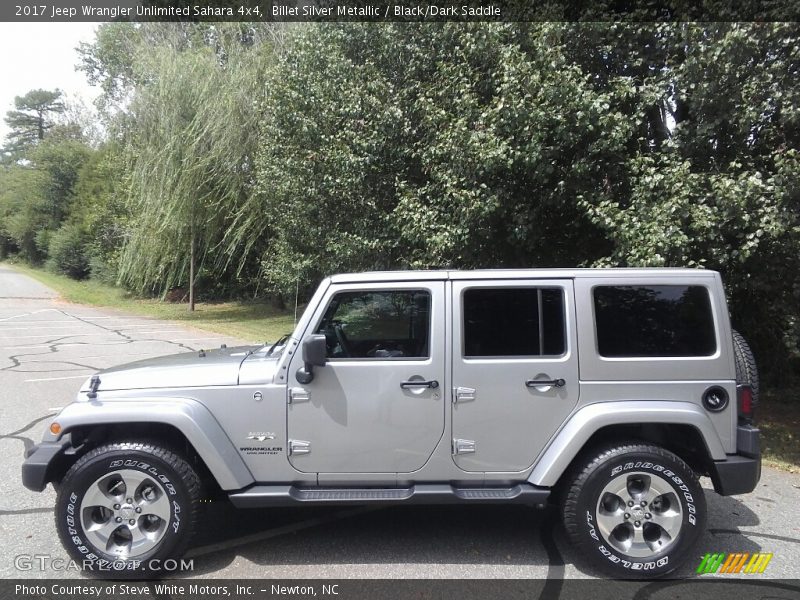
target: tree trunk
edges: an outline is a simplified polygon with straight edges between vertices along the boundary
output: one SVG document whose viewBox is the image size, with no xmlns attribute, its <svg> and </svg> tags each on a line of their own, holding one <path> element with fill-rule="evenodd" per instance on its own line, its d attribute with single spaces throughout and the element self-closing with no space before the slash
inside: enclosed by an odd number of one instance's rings
<svg viewBox="0 0 800 600">
<path fill-rule="evenodd" d="M 190 262 L 189 269 L 190 267 L 189 276 L 189 310 L 194 312 L 195 308 L 194 290 L 195 278 L 195 241 L 194 228 L 192 225 L 190 237 Z"/>
</svg>

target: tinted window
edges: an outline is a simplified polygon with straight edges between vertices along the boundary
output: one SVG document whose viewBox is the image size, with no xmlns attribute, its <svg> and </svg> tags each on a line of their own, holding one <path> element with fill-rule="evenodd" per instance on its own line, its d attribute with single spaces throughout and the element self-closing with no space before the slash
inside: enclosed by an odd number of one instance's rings
<svg viewBox="0 0 800 600">
<path fill-rule="evenodd" d="M 651 286 L 602 286 L 594 288 L 594 298 L 598 348 L 600 355 L 608 357 L 638 357 L 657 356 L 661 357 L 706 356 L 712 355 L 716 349 L 715 334 L 709 294 L 705 286 L 655 285 Z"/>
<path fill-rule="evenodd" d="M 560 288 L 490 288 L 468 289 L 463 293 L 464 341 L 464 357 L 562 355 L 566 350 L 563 294 Z"/>
<path fill-rule="evenodd" d="M 316 332 L 326 335 L 329 358 L 424 358 L 429 356 L 428 344 L 430 327 L 430 292 L 411 289 L 401 291 L 343 292 L 334 296 Z"/>
</svg>

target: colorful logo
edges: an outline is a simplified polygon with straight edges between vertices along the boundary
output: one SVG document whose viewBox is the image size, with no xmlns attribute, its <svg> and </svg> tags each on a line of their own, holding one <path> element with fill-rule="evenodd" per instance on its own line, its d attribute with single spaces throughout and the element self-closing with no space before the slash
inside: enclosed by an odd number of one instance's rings
<svg viewBox="0 0 800 600">
<path fill-rule="evenodd" d="M 734 573 L 756 574 L 764 572 L 773 555 L 772 553 L 733 553 L 729 554 L 723 553 L 706 553 L 696 571 L 698 574 L 721 573 L 729 574 Z"/>
</svg>

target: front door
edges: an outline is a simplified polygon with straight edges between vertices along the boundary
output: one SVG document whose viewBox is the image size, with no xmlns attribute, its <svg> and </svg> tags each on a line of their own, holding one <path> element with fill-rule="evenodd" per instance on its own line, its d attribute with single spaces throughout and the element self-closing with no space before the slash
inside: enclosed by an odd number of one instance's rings
<svg viewBox="0 0 800 600">
<path fill-rule="evenodd" d="M 453 281 L 453 333 L 452 427 L 454 462 L 465 471 L 499 472 L 522 471 L 529 467 L 577 403 L 579 391 L 572 280 L 513 281 L 515 280 L 487 282 Z"/>
<path fill-rule="evenodd" d="M 298 383 L 294 374 L 302 364 L 299 351 L 290 365 L 288 432 L 291 464 L 300 471 L 323 473 L 409 473 L 423 466 L 444 434 L 445 406 L 445 312 L 444 281 L 428 281 L 421 283 L 332 285 L 305 335 L 316 333 L 326 335 L 328 362 L 324 367 L 314 367 L 314 381 L 305 385 Z"/>
</svg>

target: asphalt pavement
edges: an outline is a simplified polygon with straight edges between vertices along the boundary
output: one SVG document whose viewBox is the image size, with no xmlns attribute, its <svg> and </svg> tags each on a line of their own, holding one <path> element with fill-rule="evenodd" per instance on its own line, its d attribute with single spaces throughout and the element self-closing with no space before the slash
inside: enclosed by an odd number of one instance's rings
<svg viewBox="0 0 800 600">
<path fill-rule="evenodd" d="M 598 575 L 585 567 L 567 541 L 556 512 L 515 506 L 415 507 L 236 510 L 223 501 L 208 506 L 189 555 L 194 561 L 194 570 L 183 576 L 205 578 L 552 578 L 590 578 Z M 0 265 L 0 540 L 0 578 L 82 578 L 76 571 L 54 571 L 50 560 L 68 559 L 58 540 L 53 520 L 54 492 L 50 486 L 42 493 L 29 492 L 20 483 L 20 467 L 25 449 L 40 439 L 52 416 L 73 398 L 84 380 L 99 369 L 147 357 L 248 342 L 164 321 L 62 302 L 53 291 L 4 265 Z M 766 468 L 755 492 L 739 497 L 720 497 L 708 488 L 709 525 L 697 557 L 690 557 L 680 576 L 693 577 L 703 552 L 770 552 L 774 557 L 759 578 L 796 579 L 800 573 L 800 476 Z"/>
</svg>

